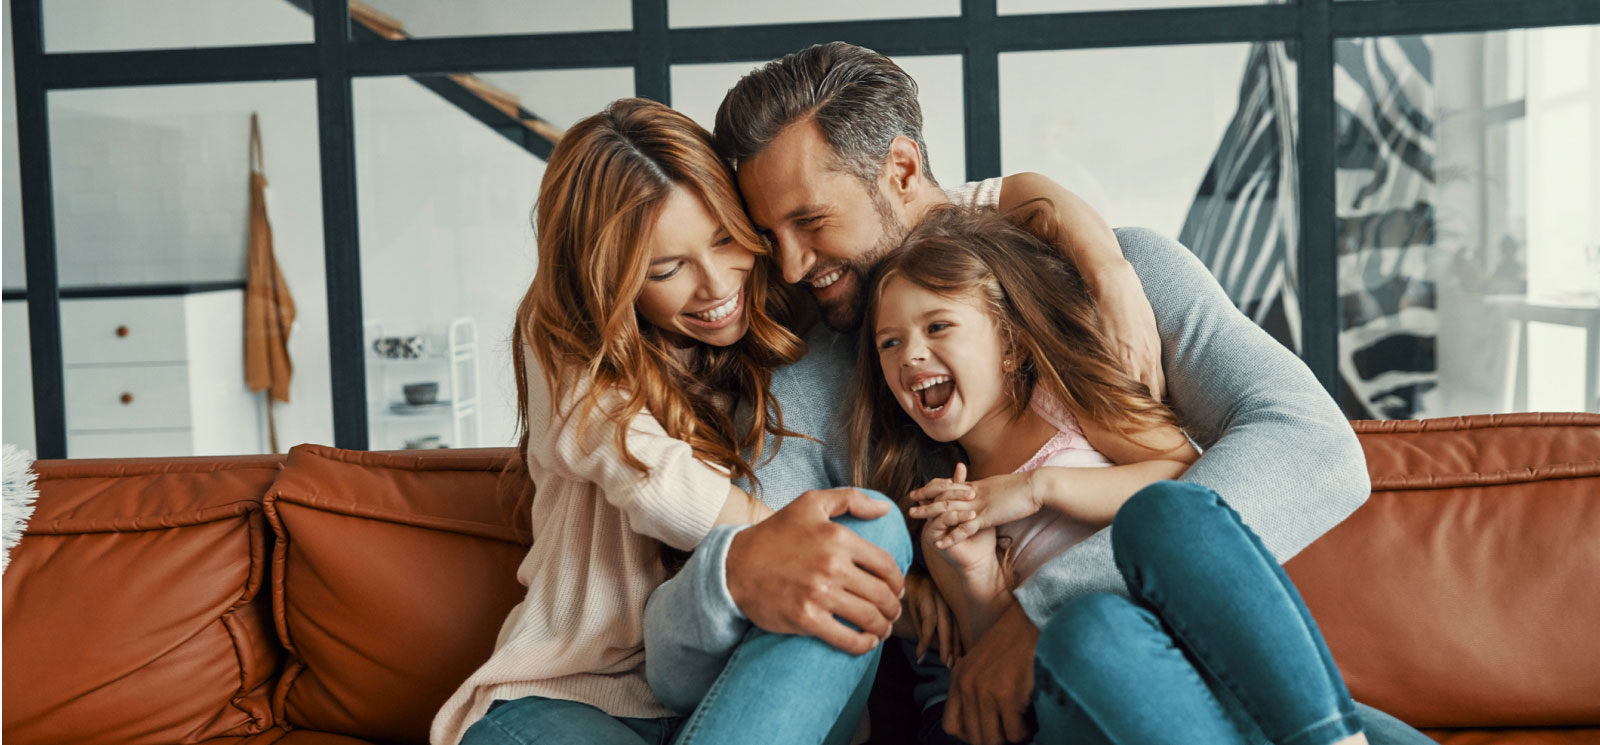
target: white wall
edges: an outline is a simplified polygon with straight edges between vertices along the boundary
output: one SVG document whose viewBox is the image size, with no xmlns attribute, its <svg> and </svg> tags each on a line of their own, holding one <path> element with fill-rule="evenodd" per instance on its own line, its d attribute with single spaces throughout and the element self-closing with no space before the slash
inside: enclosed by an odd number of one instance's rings
<svg viewBox="0 0 1600 745">
<path fill-rule="evenodd" d="M 3 168 L 3 213 L 0 217 L 0 253 L 3 257 L 3 263 L 0 267 L 0 281 L 6 289 L 25 288 L 25 269 L 22 210 L 20 195 L 20 170 L 14 87 L 14 69 L 11 38 L 9 0 L 5 0 L 3 10 L 6 21 L 3 37 L 3 95 L 3 140 L 0 144 L 0 164 Z"/>
<path fill-rule="evenodd" d="M 810 0 L 806 2 L 750 2 L 746 0 L 668 0 L 669 25 L 676 27 L 692 27 L 830 21 L 887 19 L 917 17 L 955 16 L 960 14 L 960 0 L 872 0 L 866 3 L 859 0 Z"/>
<path fill-rule="evenodd" d="M 917 83 L 924 120 L 924 136 L 933 173 L 943 186 L 950 187 L 965 182 L 965 144 L 962 63 L 959 55 L 905 56 L 893 58 Z M 745 74 L 767 62 L 763 61 L 672 66 L 671 75 L 673 106 L 708 129 L 713 127 L 716 112 L 728 90 Z"/>
<path fill-rule="evenodd" d="M 1226 127 L 1237 108 L 1239 83 L 1249 49 L 1247 43 L 1136 48 L 1008 53 L 1000 55 L 1000 88 L 1002 173 L 1037 170 L 1082 196 L 1114 226 L 1142 225 L 1176 237 Z"/>
<path fill-rule="evenodd" d="M 539 2 L 492 0 L 366 0 L 368 5 L 400 22 L 408 34 L 415 37 L 451 36 L 630 29 L 632 25 L 631 0 L 588 0 L 559 2 L 543 1 Z"/>
<path fill-rule="evenodd" d="M 314 37 L 313 18 L 284 0 L 46 0 L 42 3 L 45 49 L 49 52 L 62 52 L 295 43 L 310 43 Z"/>
<path fill-rule="evenodd" d="M 380 324 L 384 335 L 443 334 L 452 318 L 474 318 L 479 330 L 479 366 L 485 401 L 484 435 L 488 444 L 512 443 L 515 420 L 515 393 L 507 342 L 514 310 L 533 275 L 536 253 L 527 217 L 543 173 L 544 163 L 407 78 L 380 78 L 355 81 L 357 189 L 365 321 Z M 392 423 L 381 417 L 373 419 L 372 447 L 398 447 L 406 436 L 443 433 L 441 421 L 405 420 Z M 447 370 L 440 368 L 408 370 L 389 382 L 397 388 L 407 382 L 441 381 Z M 398 389 L 376 393 L 380 405 L 399 397 Z M 374 384 L 382 371 L 372 369 Z"/>
</svg>

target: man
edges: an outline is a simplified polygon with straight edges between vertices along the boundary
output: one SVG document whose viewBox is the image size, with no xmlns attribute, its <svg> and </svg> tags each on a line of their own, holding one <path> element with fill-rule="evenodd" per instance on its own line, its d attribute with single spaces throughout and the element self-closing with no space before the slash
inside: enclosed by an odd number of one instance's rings
<svg viewBox="0 0 1600 745">
<path fill-rule="evenodd" d="M 1078 265 L 1106 314 L 1109 334 L 1123 346 L 1126 364 L 1159 394 L 1164 385 L 1185 429 L 1206 451 L 1183 477 L 1221 492 L 1281 561 L 1292 556 L 1358 508 L 1370 490 L 1360 446 L 1339 410 L 1300 361 L 1236 310 L 1201 264 L 1184 247 L 1149 231 L 1129 228 L 1112 233 L 1079 199 L 1040 176 L 1025 174 L 944 192 L 929 172 L 914 81 L 888 59 L 860 47 L 835 43 L 810 47 L 750 73 L 731 90 L 718 113 L 714 138 L 722 155 L 733 163 L 752 220 L 773 241 L 785 280 L 809 287 L 827 325 L 850 334 L 858 330 L 869 271 L 931 209 L 955 199 L 970 205 L 1010 210 L 1045 196 L 1062 249 Z M 848 652 L 865 653 L 886 637 L 898 615 L 901 578 L 867 568 L 883 564 L 850 560 L 873 548 L 851 540 L 807 543 L 807 531 L 858 504 L 838 490 L 805 494 L 768 521 L 740 531 L 695 556 L 692 567 L 657 591 L 647 623 L 668 618 L 694 626 L 694 597 L 719 632 L 647 633 L 647 664 L 661 667 L 651 682 L 681 673 L 689 706 L 737 642 L 738 622 L 775 632 L 810 635 Z M 1040 629 L 1067 601 L 1092 591 L 1127 593 L 1112 559 L 1108 529 L 1064 552 L 1015 590 L 1015 603 L 953 668 L 945 731 L 977 745 L 1023 740 Z M 1423 736 L 1374 710 L 1363 708 L 1372 743 L 1416 741 Z"/>
</svg>

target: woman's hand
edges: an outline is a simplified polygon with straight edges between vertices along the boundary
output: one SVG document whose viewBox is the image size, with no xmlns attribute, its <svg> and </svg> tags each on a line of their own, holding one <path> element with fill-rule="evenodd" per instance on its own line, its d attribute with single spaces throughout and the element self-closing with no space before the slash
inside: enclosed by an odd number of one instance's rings
<svg viewBox="0 0 1600 745">
<path fill-rule="evenodd" d="M 907 511 L 911 518 L 928 520 L 927 527 L 939 535 L 935 547 L 942 550 L 951 548 L 967 540 L 977 533 L 1032 515 L 1040 510 L 1044 502 L 1035 487 L 1032 471 L 1024 474 L 1006 474 L 967 483 L 966 464 L 958 464 L 952 479 L 936 479 L 907 495 L 913 506 Z"/>
<path fill-rule="evenodd" d="M 917 641 L 916 658 L 919 663 L 930 649 L 936 644 L 940 659 L 948 666 L 953 666 L 954 662 L 962 653 L 959 631 L 955 614 L 942 596 L 933 580 L 925 574 L 909 574 L 906 578 L 905 588 L 907 608 Z"/>
</svg>

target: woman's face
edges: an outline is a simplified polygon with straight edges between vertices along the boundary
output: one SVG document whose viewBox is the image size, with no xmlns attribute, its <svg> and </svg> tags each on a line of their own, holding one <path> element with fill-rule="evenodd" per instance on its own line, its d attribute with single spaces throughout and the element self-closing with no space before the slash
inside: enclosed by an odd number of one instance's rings
<svg viewBox="0 0 1600 745">
<path fill-rule="evenodd" d="M 978 296 L 955 297 L 934 293 L 901 277 L 891 278 L 881 291 L 873 332 L 884 382 L 906 412 L 934 440 L 946 442 L 959 440 L 987 421 L 1005 421 L 1010 411 L 1006 377 L 1013 360 L 1008 362 L 1000 331 Z"/>
<path fill-rule="evenodd" d="M 650 235 L 650 261 L 644 286 L 635 306 L 646 321 L 682 341 L 692 340 L 715 346 L 728 346 L 742 338 L 748 327 L 745 300 L 745 290 L 756 256 L 735 242 L 697 196 L 681 186 L 674 186 Z"/>
</svg>

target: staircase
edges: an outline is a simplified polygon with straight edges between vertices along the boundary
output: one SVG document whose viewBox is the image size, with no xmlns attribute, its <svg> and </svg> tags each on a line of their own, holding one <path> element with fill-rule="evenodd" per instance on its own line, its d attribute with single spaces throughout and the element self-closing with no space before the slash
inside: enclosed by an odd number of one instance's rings
<svg viewBox="0 0 1600 745">
<path fill-rule="evenodd" d="M 564 132 L 522 106 L 515 95 L 497 88 L 471 74 L 421 74 L 408 76 L 414 81 L 443 98 L 454 106 L 542 160 L 546 160 Z M 399 21 L 376 10 L 357 0 L 349 0 L 352 40 L 360 42 L 395 42 L 411 38 Z M 311 14 L 313 0 L 286 0 L 303 11 Z"/>
</svg>

